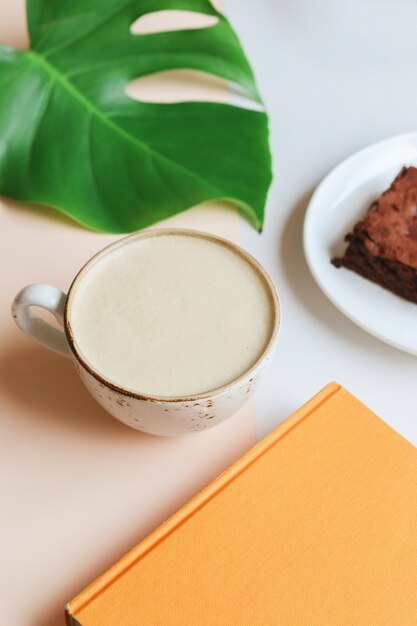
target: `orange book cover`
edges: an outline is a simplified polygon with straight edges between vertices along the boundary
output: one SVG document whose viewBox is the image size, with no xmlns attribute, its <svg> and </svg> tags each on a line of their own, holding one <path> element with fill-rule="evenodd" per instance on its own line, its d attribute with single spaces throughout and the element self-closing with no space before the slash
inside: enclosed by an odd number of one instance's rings
<svg viewBox="0 0 417 626">
<path fill-rule="evenodd" d="M 277 428 L 159 528 L 67 605 L 67 621 L 72 626 L 219 626 L 266 626 L 414 626 L 417 622 L 417 450 L 338 384 L 331 384 Z"/>
</svg>

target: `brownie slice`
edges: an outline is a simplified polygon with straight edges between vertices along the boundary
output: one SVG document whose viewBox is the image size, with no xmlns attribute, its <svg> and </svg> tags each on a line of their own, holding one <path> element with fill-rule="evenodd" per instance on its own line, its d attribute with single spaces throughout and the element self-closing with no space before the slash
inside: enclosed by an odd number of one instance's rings
<svg viewBox="0 0 417 626">
<path fill-rule="evenodd" d="M 404 167 L 390 186 L 377 201 L 372 204 L 364 218 L 356 224 L 352 232 L 345 237 L 348 245 L 343 257 L 332 259 L 332 263 L 336 268 L 345 267 L 410 301 L 417 303 L 417 167 Z"/>
</svg>

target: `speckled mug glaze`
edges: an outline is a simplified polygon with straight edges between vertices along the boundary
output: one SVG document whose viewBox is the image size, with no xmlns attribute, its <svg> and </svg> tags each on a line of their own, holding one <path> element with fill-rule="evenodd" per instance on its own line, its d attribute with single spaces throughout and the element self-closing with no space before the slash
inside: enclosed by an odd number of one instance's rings
<svg viewBox="0 0 417 626">
<path fill-rule="evenodd" d="M 86 263 L 74 279 L 67 296 L 57 288 L 44 284 L 28 285 L 16 297 L 12 306 L 12 313 L 18 326 L 29 335 L 47 347 L 61 354 L 71 357 L 82 380 L 91 394 L 103 408 L 120 421 L 133 428 L 150 434 L 166 436 L 177 436 L 206 429 L 221 423 L 238 411 L 253 394 L 262 373 L 269 361 L 277 341 L 280 324 L 280 305 L 274 285 L 265 271 L 254 258 L 237 246 L 219 237 L 196 231 L 173 230 L 157 231 L 166 234 L 178 234 L 183 233 L 221 242 L 242 257 L 253 266 L 269 288 L 274 322 L 270 339 L 263 353 L 257 361 L 246 373 L 227 385 L 209 392 L 183 397 L 169 397 L 142 395 L 128 390 L 103 377 L 85 361 L 78 350 L 71 326 L 70 302 L 78 284 L 78 280 L 89 268 L 92 261 L 96 261 L 116 247 L 124 245 L 127 240 L 143 238 L 155 235 L 155 231 L 147 231 L 129 236 L 105 248 Z M 51 312 L 63 327 L 63 331 L 56 329 L 38 317 L 32 310 L 33 306 L 41 307 Z"/>
</svg>

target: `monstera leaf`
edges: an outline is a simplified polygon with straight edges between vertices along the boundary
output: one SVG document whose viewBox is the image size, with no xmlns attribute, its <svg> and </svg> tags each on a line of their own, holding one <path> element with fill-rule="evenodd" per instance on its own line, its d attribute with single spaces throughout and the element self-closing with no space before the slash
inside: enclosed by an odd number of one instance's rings
<svg viewBox="0 0 417 626">
<path fill-rule="evenodd" d="M 19 51 L 0 44 L 0 193 L 13 199 L 50 205 L 90 228 L 111 232 L 127 232 L 141 228 L 206 200 L 227 199 L 238 205 L 257 228 L 262 226 L 265 201 L 271 178 L 267 117 L 263 112 L 212 102 L 182 102 L 170 104 L 139 102 L 126 96 L 126 85 L 135 78 L 164 70 L 180 68 L 200 70 L 236 83 L 254 99 L 259 99 L 254 77 L 237 38 L 225 17 L 206 0 L 27 0 L 27 11 L 31 50 Z M 217 18 L 217 23 L 207 28 L 138 35 L 132 34 L 130 26 L 138 18 L 151 12 L 174 9 L 203 13 Z"/>
</svg>

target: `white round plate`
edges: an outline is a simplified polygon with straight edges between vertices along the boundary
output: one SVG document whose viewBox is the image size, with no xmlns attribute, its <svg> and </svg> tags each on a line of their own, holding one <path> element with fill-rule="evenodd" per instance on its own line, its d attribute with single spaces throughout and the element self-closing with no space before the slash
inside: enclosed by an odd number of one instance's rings
<svg viewBox="0 0 417 626">
<path fill-rule="evenodd" d="M 326 176 L 314 193 L 309 204 L 304 223 L 304 249 L 308 265 L 316 281 L 325 294 L 342 312 L 359 326 L 383 341 L 409 353 L 417 354 L 417 305 L 401 298 L 344 268 L 337 269 L 330 264 L 331 258 L 342 255 L 346 245 L 344 237 L 365 213 L 371 204 L 387 188 L 404 165 L 417 165 L 417 133 L 410 133 L 385 140 L 358 152 L 341 163 Z"/>
</svg>

